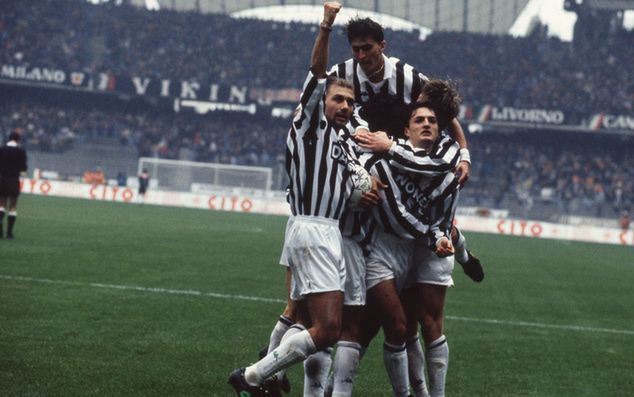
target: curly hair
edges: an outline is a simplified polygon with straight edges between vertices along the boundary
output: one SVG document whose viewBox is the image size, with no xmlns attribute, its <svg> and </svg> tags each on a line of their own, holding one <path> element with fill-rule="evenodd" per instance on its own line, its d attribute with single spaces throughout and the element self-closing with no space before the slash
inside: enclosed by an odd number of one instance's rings
<svg viewBox="0 0 634 397">
<path fill-rule="evenodd" d="M 445 129 L 454 118 L 458 116 L 460 109 L 460 104 L 462 100 L 453 82 L 445 80 L 433 79 L 425 82 L 421 92 L 422 100 L 428 106 L 422 106 L 421 102 L 418 102 L 413 105 L 411 111 L 421 107 L 429 107 L 435 112 L 438 120 L 440 130 Z"/>
</svg>

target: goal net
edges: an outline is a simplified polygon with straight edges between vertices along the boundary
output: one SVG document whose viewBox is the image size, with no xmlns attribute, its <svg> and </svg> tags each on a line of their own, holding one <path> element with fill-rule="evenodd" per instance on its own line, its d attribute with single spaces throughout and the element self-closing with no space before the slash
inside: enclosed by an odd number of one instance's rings
<svg viewBox="0 0 634 397">
<path fill-rule="evenodd" d="M 237 190 L 256 190 L 267 191 L 271 190 L 272 172 L 270 168 L 186 161 L 141 157 L 138 163 L 138 174 L 145 168 L 152 179 L 156 180 L 157 188 L 164 190 L 195 192 L 201 192 L 213 190 Z"/>
</svg>

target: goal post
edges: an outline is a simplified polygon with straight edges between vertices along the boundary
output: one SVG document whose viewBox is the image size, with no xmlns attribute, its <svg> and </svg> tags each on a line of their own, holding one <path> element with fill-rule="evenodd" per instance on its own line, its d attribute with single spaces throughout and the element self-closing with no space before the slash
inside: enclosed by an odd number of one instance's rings
<svg viewBox="0 0 634 397">
<path fill-rule="evenodd" d="M 229 189 L 233 190 L 237 189 L 250 190 L 270 191 L 272 182 L 272 169 L 265 167 L 245 166 L 214 163 L 210 163 L 142 157 L 138 160 L 138 174 L 145 168 L 152 179 L 156 180 L 158 189 L 186 192 L 198 192 L 216 189 L 224 190 Z"/>
</svg>

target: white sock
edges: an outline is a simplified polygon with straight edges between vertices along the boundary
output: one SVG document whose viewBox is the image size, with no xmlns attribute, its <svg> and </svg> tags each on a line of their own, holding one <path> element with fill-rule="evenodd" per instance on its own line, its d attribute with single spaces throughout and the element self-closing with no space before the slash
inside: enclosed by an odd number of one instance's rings
<svg viewBox="0 0 634 397">
<path fill-rule="evenodd" d="M 407 353 L 405 348 L 405 344 L 399 345 L 394 345 L 384 342 L 383 357 L 386 370 L 390 379 L 393 391 L 395 397 L 407 397 L 409 391 L 408 372 Z"/>
<path fill-rule="evenodd" d="M 455 250 L 455 257 L 458 262 L 463 264 L 468 261 L 468 256 L 466 244 L 466 240 L 464 236 L 460 231 L 460 230 L 456 228 L 456 232 L 458 236 L 457 242 L 454 246 Z"/>
<path fill-rule="evenodd" d="M 410 384 L 414 392 L 414 397 L 429 397 L 429 395 L 425 381 L 425 359 L 423 350 L 417 335 L 407 341 L 406 346 L 408 362 L 408 369 Z"/>
<path fill-rule="evenodd" d="M 295 324 L 290 327 L 287 330 L 283 335 L 278 345 L 283 343 L 291 337 L 301 332 L 306 330 L 306 328 L 301 324 Z M 286 369 L 285 368 L 276 373 L 276 375 L 278 379 L 282 379 L 286 373 Z M 272 350 L 267 353 L 270 354 Z"/>
<path fill-rule="evenodd" d="M 316 352 L 308 357 L 304 362 L 304 397 L 323 397 L 328 375 L 332 362 L 331 353 L 332 355 L 332 348 L 328 348 Z"/>
<path fill-rule="evenodd" d="M 448 344 L 444 335 L 443 335 L 426 347 L 426 359 L 428 367 L 429 386 L 430 397 L 445 397 L 445 384 L 448 367 L 449 351 Z"/>
<path fill-rule="evenodd" d="M 353 384 L 356 376 L 360 360 L 361 352 L 361 345 L 357 342 L 341 341 L 337 343 L 337 348 L 333 365 L 333 386 L 332 397 L 348 397 L 352 395 Z"/>
<path fill-rule="evenodd" d="M 304 330 L 282 341 L 278 347 L 272 352 L 256 363 L 246 368 L 245 373 L 245 379 L 250 385 L 255 386 L 260 385 L 263 381 L 279 371 L 287 368 L 306 359 L 308 356 L 316 351 L 315 345 L 308 331 Z"/>
<path fill-rule="evenodd" d="M 283 336 L 294 323 L 292 320 L 285 316 L 281 315 L 279 319 L 271 333 L 269 341 L 269 345 L 268 349 L 267 354 L 279 346 L 280 343 Z"/>
</svg>

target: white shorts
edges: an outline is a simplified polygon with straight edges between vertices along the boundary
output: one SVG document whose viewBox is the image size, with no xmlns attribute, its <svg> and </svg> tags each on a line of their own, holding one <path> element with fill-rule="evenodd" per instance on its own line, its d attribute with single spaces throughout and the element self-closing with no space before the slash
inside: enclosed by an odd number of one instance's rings
<svg viewBox="0 0 634 397">
<path fill-rule="evenodd" d="M 404 287 L 412 260 L 414 249 L 414 241 L 401 239 L 382 231 L 377 231 L 375 234 L 371 244 L 369 257 L 366 261 L 366 285 L 368 290 L 385 280 L 395 279 L 396 287 L 398 291 Z"/>
<path fill-rule="evenodd" d="M 432 284 L 448 286 L 453 286 L 452 274 L 454 266 L 454 255 L 442 258 L 438 257 L 429 247 L 418 243 L 414 251 L 414 257 L 411 268 L 409 280 L 409 286 L 415 283 L 424 284 Z"/>
<path fill-rule="evenodd" d="M 360 306 L 365 305 L 366 297 L 366 270 L 365 259 L 362 247 L 354 240 L 345 236 L 343 239 L 343 252 L 346 268 L 346 276 L 344 294 L 344 305 L 355 306 Z"/>
<path fill-rule="evenodd" d="M 288 237 L 288 233 L 291 225 L 292 225 L 294 220 L 294 216 L 290 215 L 287 221 L 285 232 L 284 244 L 282 248 L 282 251 L 281 256 L 279 262 L 280 265 L 285 267 L 289 267 L 288 261 L 286 257 L 285 246 L 286 248 L 286 242 Z"/>
<path fill-rule="evenodd" d="M 343 291 L 346 277 L 345 261 L 343 255 L 343 246 L 342 237 L 336 220 L 318 217 L 296 216 L 288 229 L 284 251 L 291 270 L 292 278 L 290 296 L 291 300 L 302 300 L 306 295 L 331 291 Z"/>
</svg>

